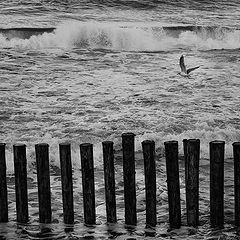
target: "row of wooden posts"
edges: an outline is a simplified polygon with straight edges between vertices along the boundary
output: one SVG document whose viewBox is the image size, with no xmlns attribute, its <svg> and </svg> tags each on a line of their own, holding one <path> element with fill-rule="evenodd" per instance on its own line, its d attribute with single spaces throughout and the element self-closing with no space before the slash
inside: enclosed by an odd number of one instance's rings
<svg viewBox="0 0 240 240">
<path fill-rule="evenodd" d="M 210 221 L 211 227 L 217 227 L 222 228 L 224 225 L 224 153 L 225 141 L 211 141 L 210 144 Z M 183 139 L 185 166 L 186 202 L 187 224 L 195 227 L 199 225 L 199 172 L 200 140 L 196 139 Z M 122 138 L 123 167 L 125 213 L 125 223 L 128 225 L 137 225 L 136 202 L 135 169 L 135 156 L 134 143 L 135 135 L 132 133 L 123 133 Z M 181 216 L 178 149 L 178 141 L 168 141 L 164 142 L 166 163 L 168 195 L 169 211 L 169 224 L 171 228 L 179 228 L 181 225 Z M 35 146 L 37 169 L 38 192 L 39 206 L 39 223 L 50 223 L 52 219 L 51 202 L 50 176 L 49 169 L 49 144 L 37 144 Z M 95 204 L 94 170 L 93 153 L 93 145 L 89 143 L 82 143 L 80 147 L 83 195 L 84 219 L 85 224 L 95 224 L 96 219 Z M 26 224 L 29 220 L 28 205 L 27 173 L 26 144 L 17 144 L 13 146 L 14 160 L 16 204 L 17 222 Z M 142 144 L 144 163 L 146 206 L 146 226 L 156 226 L 157 222 L 156 179 L 155 150 L 155 142 L 150 140 L 144 140 Z M 59 144 L 61 170 L 62 192 L 64 222 L 67 224 L 74 224 L 73 186 L 72 179 L 71 146 L 67 143 Z M 102 142 L 103 148 L 104 176 L 105 184 L 106 212 L 107 222 L 112 223 L 117 222 L 116 198 L 115 193 L 114 154 L 113 142 L 109 141 Z M 1 142 L 0 147 L 0 222 L 8 222 L 8 205 L 5 148 L 5 144 Z M 235 225 L 240 227 L 240 142 L 233 143 L 234 167 L 235 214 Z"/>
</svg>

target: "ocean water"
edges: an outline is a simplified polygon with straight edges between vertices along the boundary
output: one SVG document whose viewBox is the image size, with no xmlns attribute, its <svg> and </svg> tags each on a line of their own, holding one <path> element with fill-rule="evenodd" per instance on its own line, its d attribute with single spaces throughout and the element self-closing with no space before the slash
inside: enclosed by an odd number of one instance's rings
<svg viewBox="0 0 240 240">
<path fill-rule="evenodd" d="M 123 239 L 131 238 L 146 239 L 239 239 L 233 224 L 233 164 L 232 143 L 240 140 L 239 112 L 240 106 L 240 69 L 240 3 L 236 0 L 223 1 L 195 0 L 171 1 L 136 1 L 79 1 L 75 0 L 53 1 L 48 0 L 20 1 L 13 0 L 0 2 L 0 142 L 6 143 L 9 204 L 9 223 L 0 224 L 1 239 Z M 200 181 L 200 226 L 197 230 L 186 227 L 184 171 L 182 140 L 186 138 L 199 138 L 201 142 Z M 226 141 L 225 152 L 225 228 L 220 231 L 210 230 L 209 222 L 209 143 L 213 140 L 222 140 Z M 121 135 L 124 131 L 135 133 L 138 226 L 131 230 L 124 228 L 124 210 L 121 141 Z M 169 140 L 179 140 L 181 199 L 183 228 L 168 232 L 168 212 L 164 150 L 163 143 Z M 154 237 L 147 237 L 145 230 L 145 199 L 143 165 L 141 142 L 147 138 L 156 142 L 158 223 Z M 50 145 L 50 160 L 53 213 L 53 223 L 46 226 L 38 224 L 38 205 L 35 154 L 33 145 L 44 142 Z M 97 225 L 93 227 L 83 226 L 83 213 L 79 143 L 89 142 L 94 144 L 95 183 L 96 193 Z M 18 225 L 16 220 L 13 159 L 12 146 L 16 143 L 25 143 L 27 148 L 30 223 L 26 225 Z M 58 143 L 71 142 L 74 177 L 74 193 L 75 223 L 73 227 L 63 225 L 59 154 Z M 103 173 L 102 146 L 101 141 L 113 140 L 116 153 L 115 158 L 118 224 L 112 226 L 106 225 Z M 179 75 L 179 57 L 184 54 L 187 67 L 201 66 L 187 78 Z"/>
</svg>

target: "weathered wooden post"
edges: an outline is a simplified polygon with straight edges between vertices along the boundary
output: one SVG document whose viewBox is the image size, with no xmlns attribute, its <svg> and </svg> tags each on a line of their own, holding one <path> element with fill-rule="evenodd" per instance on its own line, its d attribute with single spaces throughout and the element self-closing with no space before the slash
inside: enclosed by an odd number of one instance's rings
<svg viewBox="0 0 240 240">
<path fill-rule="evenodd" d="M 156 174 L 155 153 L 155 141 L 146 140 L 142 142 L 142 146 L 144 159 L 144 163 L 145 183 L 146 203 L 146 225 L 149 226 L 155 227 L 157 223 L 156 202 Z"/>
<path fill-rule="evenodd" d="M 103 151 L 104 170 L 105 188 L 106 208 L 107 218 L 107 222 L 112 223 L 113 223 L 117 222 L 116 207 L 115 185 L 114 158 L 113 146 L 113 142 L 109 141 L 104 141 L 103 143 L 102 141 Z"/>
<path fill-rule="evenodd" d="M 123 161 L 123 165 L 124 185 L 124 190 L 125 212 L 125 224 L 130 225 L 136 225 L 137 221 L 136 206 L 136 196 L 135 175 L 135 152 L 134 139 L 135 135 L 132 133 L 123 133 L 122 136 Z"/>
<path fill-rule="evenodd" d="M 84 144 L 80 144 L 81 165 L 82 171 L 82 176 L 83 196 L 84 216 L 85 224 L 95 224 L 96 220 L 95 199 L 95 194 L 94 177 L 94 173 L 93 152 L 93 145 L 89 143 L 82 143 Z"/>
<path fill-rule="evenodd" d="M 187 218 L 187 222 L 189 226 L 194 226 L 194 227 L 198 226 L 199 222 L 199 169 L 200 147 L 200 140 L 198 139 L 192 139 L 186 140 L 185 138 L 184 142 L 184 146 L 185 166 L 185 170 L 186 198 Z"/>
<path fill-rule="evenodd" d="M 186 169 L 188 169 L 187 163 L 188 165 L 187 154 L 187 145 L 188 139 L 183 139 L 183 144 L 184 156 L 185 170 L 185 183 L 186 185 L 186 179 L 188 179 L 188 171 L 186 171 Z"/>
<path fill-rule="evenodd" d="M 0 143 L 0 222 L 8 222 L 8 199 L 7 186 L 6 169 L 6 164 L 5 147 L 5 143 Z"/>
<path fill-rule="evenodd" d="M 233 147 L 234 165 L 234 186 L 235 204 L 235 224 L 236 226 L 240 226 L 240 142 L 235 142 L 234 144 L 233 142 Z"/>
<path fill-rule="evenodd" d="M 16 201 L 17 217 L 17 222 L 23 223 L 27 223 L 29 219 L 28 208 L 28 200 L 27 179 L 27 170 L 26 149 L 26 145 L 24 144 L 16 144 L 13 146 L 14 156 L 14 162 L 15 182 Z"/>
<path fill-rule="evenodd" d="M 211 227 L 216 228 L 223 228 L 224 224 L 224 150 L 225 142 L 223 141 L 214 141 L 210 142 L 210 219 Z"/>
<path fill-rule="evenodd" d="M 72 173 L 71 152 L 71 145 L 67 143 L 61 143 L 63 144 L 59 144 L 60 161 L 61 169 L 61 173 L 62 191 L 63 209 L 64 219 L 64 223 L 69 224 L 73 224 L 74 222 L 74 217 L 73 196 L 73 190 Z"/>
<path fill-rule="evenodd" d="M 179 173 L 178 152 L 178 142 L 176 141 L 166 141 L 168 142 L 164 142 L 165 148 L 166 165 L 167 171 L 167 182 L 168 192 L 169 214 L 169 218 L 170 228 L 179 228 L 181 225 L 181 215 L 180 194 Z"/>
<path fill-rule="evenodd" d="M 35 147 L 36 156 L 37 170 L 38 189 L 39 209 L 39 222 L 42 223 L 50 223 L 51 221 L 52 216 L 51 205 L 51 198 L 50 181 L 49 160 L 49 145 L 45 143 L 40 143 L 42 144 L 36 144 Z"/>
</svg>

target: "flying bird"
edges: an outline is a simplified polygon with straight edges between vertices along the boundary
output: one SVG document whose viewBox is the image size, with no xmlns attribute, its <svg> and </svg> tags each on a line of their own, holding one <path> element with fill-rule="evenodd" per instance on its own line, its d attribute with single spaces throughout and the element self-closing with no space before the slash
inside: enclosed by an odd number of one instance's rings
<svg viewBox="0 0 240 240">
<path fill-rule="evenodd" d="M 187 76 L 189 76 L 189 73 L 196 69 L 197 69 L 201 66 L 197 66 L 192 68 L 186 69 L 186 66 L 184 62 L 184 57 L 183 54 L 180 58 L 180 63 L 179 61 L 180 65 L 181 71 L 179 74 Z"/>
</svg>

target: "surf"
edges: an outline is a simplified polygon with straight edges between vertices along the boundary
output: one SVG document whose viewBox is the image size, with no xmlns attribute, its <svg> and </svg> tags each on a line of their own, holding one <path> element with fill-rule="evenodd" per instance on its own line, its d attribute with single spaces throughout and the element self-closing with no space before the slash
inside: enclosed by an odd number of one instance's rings
<svg viewBox="0 0 240 240">
<path fill-rule="evenodd" d="M 0 29 L 0 43 L 3 48 L 10 48 L 37 49 L 57 47 L 69 49 L 73 48 L 90 49 L 104 49 L 116 51 L 158 52 L 163 51 L 194 50 L 205 51 L 219 49 L 240 49 L 240 30 L 223 27 L 222 28 L 211 26 L 206 27 L 198 26 L 157 26 L 155 22 L 153 25 L 117 23 L 83 22 L 75 21 L 67 21 L 55 27 L 41 28 L 16 28 Z"/>
</svg>

